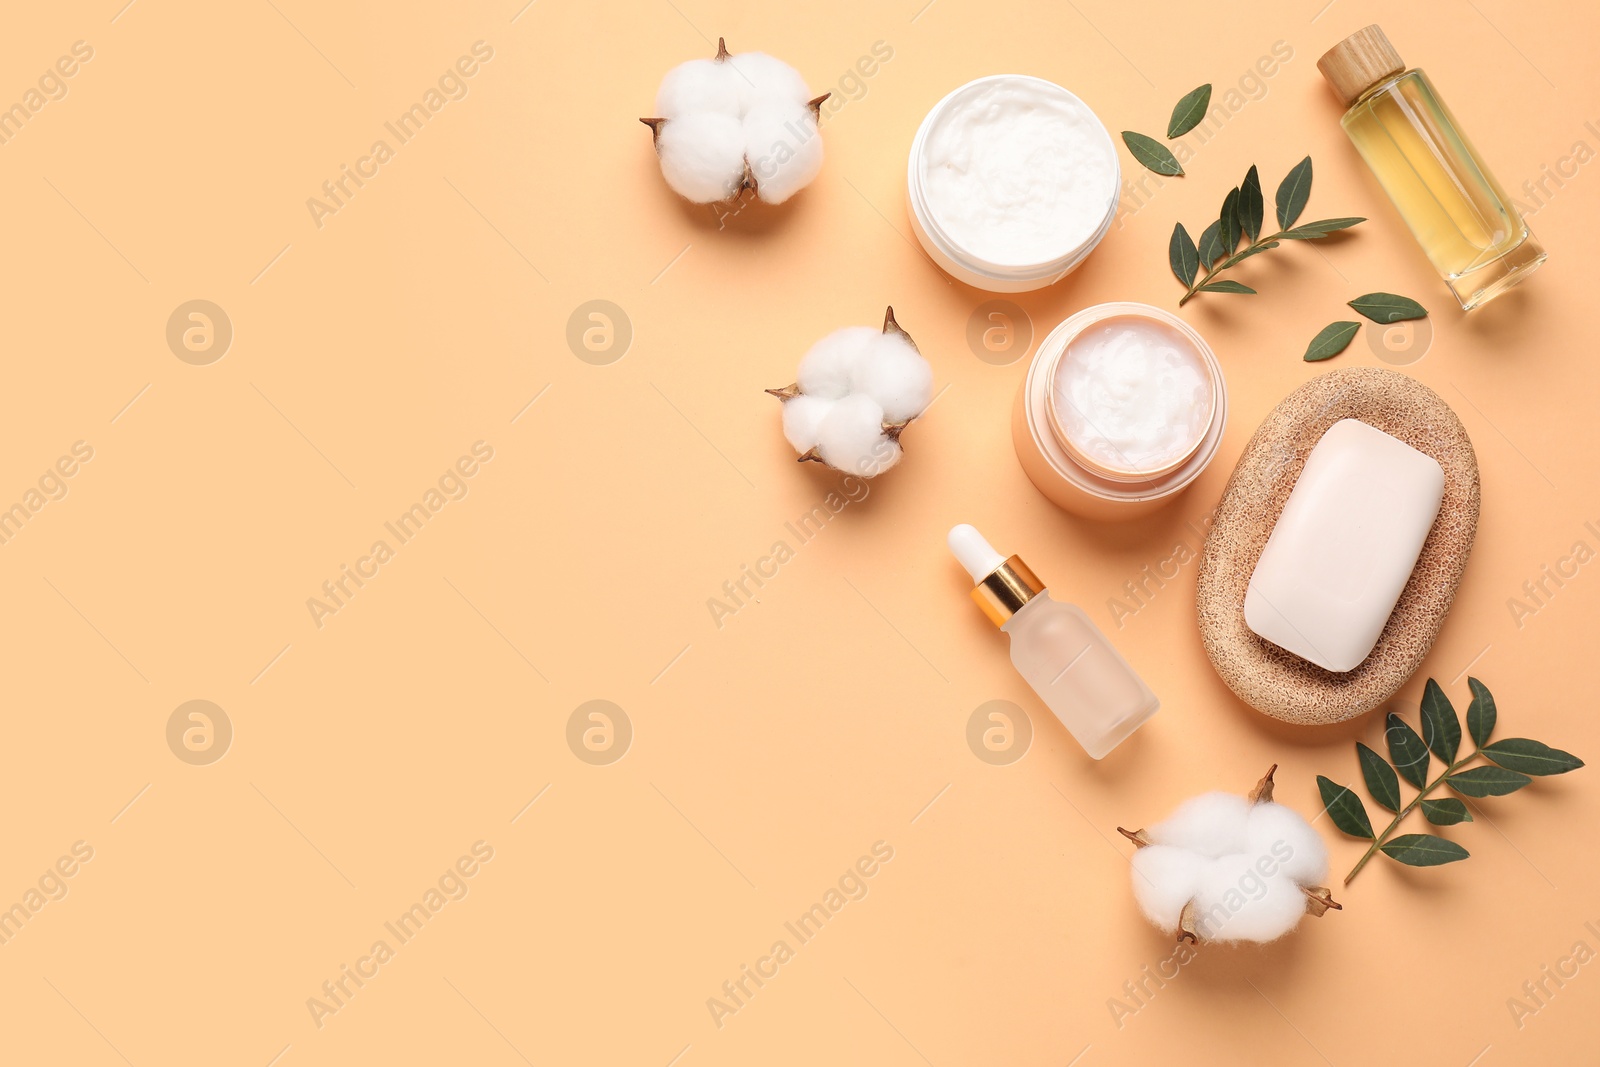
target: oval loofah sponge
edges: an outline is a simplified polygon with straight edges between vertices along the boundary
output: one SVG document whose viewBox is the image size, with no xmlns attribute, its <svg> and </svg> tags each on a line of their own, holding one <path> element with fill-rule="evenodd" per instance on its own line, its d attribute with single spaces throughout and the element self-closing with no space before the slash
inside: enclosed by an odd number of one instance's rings
<svg viewBox="0 0 1600 1067">
<path fill-rule="evenodd" d="M 1331 724 L 1361 715 L 1387 700 L 1419 668 L 1443 625 L 1474 542 L 1480 502 L 1479 474 L 1472 443 L 1456 414 L 1437 394 L 1404 374 L 1378 368 L 1347 368 L 1323 374 L 1294 391 L 1267 416 L 1244 450 L 1215 513 L 1198 574 L 1197 611 L 1202 643 L 1220 677 L 1246 704 L 1277 719 L 1296 724 Z M 1243 604 L 1251 575 L 1310 450 L 1332 425 L 1345 418 L 1359 419 L 1434 458 L 1446 473 L 1442 506 L 1408 582 L 1372 653 L 1355 670 L 1338 674 L 1324 670 L 1258 637 L 1244 623 Z"/>
</svg>

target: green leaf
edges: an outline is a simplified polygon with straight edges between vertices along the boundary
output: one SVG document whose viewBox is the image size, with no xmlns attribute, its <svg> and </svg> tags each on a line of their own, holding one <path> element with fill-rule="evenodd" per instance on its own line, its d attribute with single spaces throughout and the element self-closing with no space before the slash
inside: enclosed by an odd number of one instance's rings
<svg viewBox="0 0 1600 1067">
<path fill-rule="evenodd" d="M 1198 246 L 1201 265 L 1208 271 L 1215 262 L 1223 257 L 1224 253 L 1220 240 L 1220 221 L 1213 221 L 1202 233 Z"/>
<path fill-rule="evenodd" d="M 1461 726 L 1455 710 L 1435 679 L 1429 678 L 1426 683 L 1421 705 L 1422 723 L 1422 736 L 1433 753 L 1445 764 L 1450 764 L 1455 760 L 1461 737 Z"/>
<path fill-rule="evenodd" d="M 1363 217 L 1340 217 L 1301 223 L 1295 226 L 1294 230 L 1301 232 L 1316 232 L 1324 235 L 1353 227 L 1367 220 Z"/>
<path fill-rule="evenodd" d="M 1470 855 L 1463 847 L 1449 840 L 1429 834 L 1407 834 L 1398 836 L 1380 846 L 1385 855 L 1404 864 L 1419 867 L 1436 866 L 1466 859 Z"/>
<path fill-rule="evenodd" d="M 1245 259 L 1280 246 L 1278 241 L 1272 241 L 1267 243 L 1248 247 L 1236 253 L 1227 260 L 1227 266 L 1235 265 Z"/>
<path fill-rule="evenodd" d="M 1275 193 L 1276 215 L 1281 229 L 1288 230 L 1293 226 L 1303 210 L 1308 200 L 1312 182 L 1312 161 L 1309 155 L 1291 169 Z"/>
<path fill-rule="evenodd" d="M 1375 837 L 1367 812 L 1359 796 L 1347 787 L 1336 784 L 1324 776 L 1318 775 L 1317 781 L 1320 794 L 1325 808 L 1337 828 L 1348 835 L 1369 839 Z"/>
<path fill-rule="evenodd" d="M 1216 282 L 1208 283 L 1199 287 L 1198 292 L 1208 292 L 1247 295 L 1255 295 L 1257 291 L 1236 281 L 1228 280 L 1224 280 Z"/>
<path fill-rule="evenodd" d="M 1507 738 L 1482 747 L 1482 754 L 1501 767 L 1529 775 L 1540 776 L 1563 774 L 1584 766 L 1584 761 L 1565 751 L 1549 747 L 1535 740 L 1523 738 Z"/>
<path fill-rule="evenodd" d="M 1130 131 L 1123 131 L 1121 137 L 1136 160 L 1145 168 L 1155 173 L 1168 176 L 1182 176 L 1184 171 L 1170 150 L 1158 141 L 1145 135 Z"/>
<path fill-rule="evenodd" d="M 1359 322 L 1351 321 L 1335 321 L 1319 332 L 1308 347 L 1303 357 L 1304 361 L 1313 362 L 1329 359 L 1345 350 L 1361 327 Z"/>
<path fill-rule="evenodd" d="M 1396 714 L 1392 712 L 1387 716 L 1385 734 L 1390 757 L 1396 769 L 1409 782 L 1420 789 L 1425 786 L 1429 767 L 1429 753 L 1426 745 L 1418 734 Z"/>
<path fill-rule="evenodd" d="M 1238 212 L 1241 225 L 1247 241 L 1253 242 L 1260 236 L 1264 213 L 1264 201 L 1257 167 L 1252 164 L 1240 188 L 1240 195 L 1238 203 Z"/>
<path fill-rule="evenodd" d="M 1241 229 L 1238 205 L 1240 190 L 1235 186 L 1226 196 L 1219 213 L 1219 241 L 1225 253 L 1231 253 L 1237 245 L 1241 235 Z"/>
<path fill-rule="evenodd" d="M 1168 140 L 1182 136 L 1191 130 L 1203 120 L 1209 107 L 1212 90 L 1212 86 L 1208 83 L 1193 90 L 1184 96 L 1173 109 L 1167 130 Z"/>
<path fill-rule="evenodd" d="M 1482 766 L 1445 777 L 1446 783 L 1464 795 L 1477 798 L 1506 795 L 1527 785 L 1533 780 L 1528 776 L 1516 771 L 1504 769 L 1496 766 Z"/>
<path fill-rule="evenodd" d="M 1349 306 L 1373 322 L 1386 325 L 1396 322 L 1427 317 L 1427 310 L 1415 300 L 1389 293 L 1376 292 L 1367 294 L 1348 302 Z"/>
<path fill-rule="evenodd" d="M 1175 226 L 1169 242 L 1169 262 L 1174 275 L 1187 287 L 1192 286 L 1197 274 L 1199 260 L 1197 248 L 1182 224 L 1178 222 Z"/>
<path fill-rule="evenodd" d="M 1380 805 L 1392 812 L 1398 812 L 1400 808 L 1399 785 L 1395 770 L 1381 756 L 1364 744 L 1358 742 L 1356 746 L 1363 776 L 1369 792 Z"/>
<path fill-rule="evenodd" d="M 1421 800 L 1421 808 L 1427 820 L 1436 825 L 1452 825 L 1463 822 L 1473 822 L 1473 817 L 1463 802 L 1455 798 L 1442 798 Z"/>
<path fill-rule="evenodd" d="M 1467 714 L 1467 724 L 1468 730 L 1476 745 L 1481 747 L 1487 744 L 1497 722 L 1497 708 L 1493 697 L 1489 690 L 1478 680 L 1469 676 L 1468 682 L 1472 695 Z"/>
</svg>

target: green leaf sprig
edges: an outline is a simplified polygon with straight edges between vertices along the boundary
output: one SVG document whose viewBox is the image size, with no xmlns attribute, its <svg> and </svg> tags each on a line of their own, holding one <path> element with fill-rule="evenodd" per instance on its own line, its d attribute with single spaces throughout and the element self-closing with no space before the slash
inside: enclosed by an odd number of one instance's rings
<svg viewBox="0 0 1600 1067">
<path fill-rule="evenodd" d="M 1182 306 L 1201 292 L 1251 295 L 1257 291 L 1233 280 L 1216 280 L 1218 275 L 1248 258 L 1279 246 L 1285 240 L 1318 240 L 1366 221 L 1363 217 L 1344 217 L 1298 222 L 1309 198 L 1312 181 L 1312 161 L 1308 155 L 1289 172 L 1275 192 L 1275 212 L 1279 230 L 1263 236 L 1265 206 L 1258 170 L 1252 164 L 1242 183 L 1227 193 L 1218 216 L 1195 242 L 1181 223 L 1176 224 L 1169 245 L 1169 263 L 1176 278 L 1187 288 L 1178 305 Z M 1242 239 L 1246 247 L 1237 248 Z"/>
<path fill-rule="evenodd" d="M 1427 679 L 1421 706 L 1421 735 L 1395 713 L 1389 713 L 1385 729 L 1389 760 L 1362 743 L 1357 744 L 1358 759 L 1365 786 L 1377 804 L 1395 815 L 1381 834 L 1375 832 L 1362 799 L 1351 789 L 1319 775 L 1317 781 L 1324 807 L 1336 827 L 1346 834 L 1373 842 L 1344 880 L 1347 885 L 1377 852 L 1409 866 L 1435 866 L 1466 859 L 1470 853 L 1455 842 L 1429 833 L 1394 834 L 1400 823 L 1419 806 L 1430 825 L 1445 826 L 1474 820 L 1464 802 L 1454 797 L 1429 797 L 1441 784 L 1471 798 L 1507 795 L 1531 783 L 1532 777 L 1562 774 L 1584 766 L 1582 759 L 1527 738 L 1506 738 L 1490 743 L 1498 715 L 1494 697 L 1479 679 L 1468 677 L 1472 697 L 1465 722 L 1474 750 L 1458 759 L 1463 730 L 1454 708 L 1435 679 Z M 1405 806 L 1401 806 L 1400 777 L 1419 790 Z M 1437 777 L 1429 779 L 1430 751 L 1445 767 Z M 1481 756 L 1488 763 L 1466 767 Z"/>
<path fill-rule="evenodd" d="M 1121 137 L 1136 161 L 1148 170 L 1164 176 L 1185 176 L 1183 168 L 1170 149 L 1155 138 L 1133 131 L 1123 131 Z M 1180 137 L 1192 130 L 1206 117 L 1213 87 L 1208 83 L 1189 92 L 1175 105 L 1168 123 L 1166 136 L 1169 141 Z"/>
</svg>

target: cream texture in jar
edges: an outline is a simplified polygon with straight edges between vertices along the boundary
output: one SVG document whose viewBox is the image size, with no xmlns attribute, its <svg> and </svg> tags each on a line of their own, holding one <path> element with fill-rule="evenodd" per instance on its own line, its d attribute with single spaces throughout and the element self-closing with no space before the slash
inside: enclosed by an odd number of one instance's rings
<svg viewBox="0 0 1600 1067">
<path fill-rule="evenodd" d="M 1212 375 L 1194 344 L 1180 332 L 1162 321 L 1143 316 L 1119 315 L 1092 323 L 1069 342 L 1053 374 L 1050 395 L 1053 416 L 1064 437 L 1064 443 L 1087 465 L 1110 477 L 1142 477 L 1170 470 L 1193 454 L 1211 424 L 1214 403 Z"/>
<path fill-rule="evenodd" d="M 1080 516 L 1101 520 L 1125 520 L 1144 515 L 1171 501 L 1202 474 L 1218 451 L 1227 417 L 1227 387 L 1211 347 L 1187 322 L 1162 309 L 1134 302 L 1111 302 L 1083 309 L 1062 322 L 1040 342 L 1019 390 L 1011 424 L 1017 457 L 1030 480 L 1053 503 Z"/>
<path fill-rule="evenodd" d="M 922 192 L 928 211 L 948 242 L 979 260 L 1006 266 L 1058 264 L 1070 270 L 1078 253 L 1098 240 L 1115 206 L 1120 178 L 1115 149 L 1103 125 L 1088 107 L 1063 88 L 1037 78 L 1002 75 L 972 83 L 953 94 L 931 115 L 921 151 Z"/>
</svg>

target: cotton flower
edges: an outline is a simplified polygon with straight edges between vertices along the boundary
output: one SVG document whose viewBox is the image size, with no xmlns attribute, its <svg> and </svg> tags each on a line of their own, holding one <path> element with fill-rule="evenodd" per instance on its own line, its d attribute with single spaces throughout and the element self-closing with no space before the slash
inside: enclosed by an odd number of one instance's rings
<svg viewBox="0 0 1600 1067">
<path fill-rule="evenodd" d="M 766 391 L 783 400 L 783 431 L 802 461 L 817 461 L 845 472 L 871 477 L 893 467 L 903 456 L 899 438 L 908 424 L 923 412 L 932 399 L 932 370 L 909 336 L 897 323 L 889 307 L 882 330 L 865 327 L 847 327 L 831 333 L 814 344 L 801 360 L 794 385 Z"/>
<path fill-rule="evenodd" d="M 734 198 L 745 188 L 753 189 L 761 200 L 778 205 L 816 178 L 824 157 L 818 127 L 819 109 L 830 93 L 809 100 L 809 91 L 797 70 L 765 53 L 730 54 L 719 37 L 717 56 L 711 59 L 690 60 L 668 71 L 657 92 L 655 117 L 640 120 L 652 128 L 662 172 L 671 189 L 695 203 L 709 203 Z"/>
<path fill-rule="evenodd" d="M 1118 830 L 1138 846 L 1131 862 L 1133 893 L 1144 915 L 1162 930 L 1191 940 L 1272 942 L 1295 928 L 1303 914 L 1319 915 L 1341 907 L 1321 885 L 1327 875 L 1328 859 L 1324 841 L 1298 813 L 1272 801 L 1274 765 L 1248 797 L 1222 792 L 1207 793 L 1186 801 L 1165 821 L 1142 831 Z"/>
</svg>

